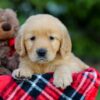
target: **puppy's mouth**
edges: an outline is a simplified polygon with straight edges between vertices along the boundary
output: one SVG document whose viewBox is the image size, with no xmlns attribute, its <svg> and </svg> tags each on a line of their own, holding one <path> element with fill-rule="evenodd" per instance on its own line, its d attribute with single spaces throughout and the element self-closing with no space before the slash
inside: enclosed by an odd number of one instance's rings
<svg viewBox="0 0 100 100">
<path fill-rule="evenodd" d="M 38 63 L 43 64 L 48 62 L 48 59 L 46 58 L 41 58 L 43 57 L 37 59 L 37 61 Z"/>
</svg>

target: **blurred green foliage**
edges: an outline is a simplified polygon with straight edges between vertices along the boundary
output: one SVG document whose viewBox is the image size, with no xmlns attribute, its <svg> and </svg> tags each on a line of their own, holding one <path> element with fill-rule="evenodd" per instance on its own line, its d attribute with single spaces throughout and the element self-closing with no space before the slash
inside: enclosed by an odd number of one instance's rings
<svg viewBox="0 0 100 100">
<path fill-rule="evenodd" d="M 98 95 L 96 99 L 96 100 L 100 100 L 100 88 L 98 94 Z"/>
<path fill-rule="evenodd" d="M 57 17 L 67 26 L 72 39 L 73 45 L 73 50 L 75 54 L 84 59 L 86 59 L 87 62 L 92 60 L 93 63 L 99 62 L 100 56 L 100 0 L 0 0 L 0 7 L 3 8 L 11 8 L 15 10 L 17 14 L 21 24 L 26 20 L 26 18 L 32 15 L 40 13 L 48 13 L 53 15 Z"/>
</svg>

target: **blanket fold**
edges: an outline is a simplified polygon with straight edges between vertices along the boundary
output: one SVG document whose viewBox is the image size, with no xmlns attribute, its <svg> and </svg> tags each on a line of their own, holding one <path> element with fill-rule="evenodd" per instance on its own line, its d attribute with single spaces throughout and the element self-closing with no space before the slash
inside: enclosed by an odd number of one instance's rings
<svg viewBox="0 0 100 100">
<path fill-rule="evenodd" d="M 53 85 L 53 73 L 49 73 L 38 75 L 33 75 L 31 79 L 29 80 L 17 80 L 12 78 L 14 77 L 7 75 L 1 75 L 0 78 L 0 100 L 96 100 L 97 92 L 98 94 L 98 89 L 100 85 L 100 74 L 93 68 L 89 68 L 79 73 L 74 73 L 73 76 L 73 80 L 72 84 L 65 89 L 57 88 Z"/>
</svg>

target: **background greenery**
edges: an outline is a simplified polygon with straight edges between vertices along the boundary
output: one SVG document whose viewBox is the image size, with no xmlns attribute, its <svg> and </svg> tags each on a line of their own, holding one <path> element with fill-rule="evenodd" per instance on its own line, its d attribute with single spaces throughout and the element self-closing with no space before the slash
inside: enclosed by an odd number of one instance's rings
<svg viewBox="0 0 100 100">
<path fill-rule="evenodd" d="M 17 14 L 20 21 L 20 24 L 22 24 L 26 19 L 28 17 L 31 15 L 41 13 L 48 13 L 53 15 L 59 18 L 67 27 L 69 31 L 70 35 L 72 39 L 73 45 L 73 52 L 84 61 L 91 66 L 95 66 L 96 68 L 100 69 L 98 66 L 100 66 L 100 29 L 100 0 L 0 0 L 0 8 L 11 8 L 15 10 Z M 100 96 L 99 95 L 98 100 L 99 100 Z"/>
</svg>

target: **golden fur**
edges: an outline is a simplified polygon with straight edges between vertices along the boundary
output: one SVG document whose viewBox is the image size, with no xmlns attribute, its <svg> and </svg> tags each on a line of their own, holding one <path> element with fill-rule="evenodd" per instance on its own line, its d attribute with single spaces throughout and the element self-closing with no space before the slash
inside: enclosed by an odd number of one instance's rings
<svg viewBox="0 0 100 100">
<path fill-rule="evenodd" d="M 54 84 L 58 87 L 64 88 L 72 83 L 72 73 L 81 71 L 89 67 L 85 64 L 79 59 L 72 54 L 71 49 L 71 41 L 70 37 L 66 28 L 62 23 L 61 21 L 60 21 L 56 18 L 50 15 L 44 14 L 40 14 L 38 15 L 32 16 L 28 18 L 24 24 L 22 26 L 19 31 L 19 33 L 16 39 L 15 47 L 17 52 L 20 56 L 20 61 L 19 68 L 17 69 L 13 72 L 13 76 L 30 78 L 32 75 L 33 74 L 40 74 L 50 72 L 54 72 Z M 47 51 L 47 58 L 43 60 L 41 60 L 37 57 L 36 50 L 39 48 L 45 48 Z M 33 41 L 34 40 L 29 40 L 34 36 L 37 38 Z M 50 36 L 54 36 L 54 40 L 50 40 Z"/>
</svg>

